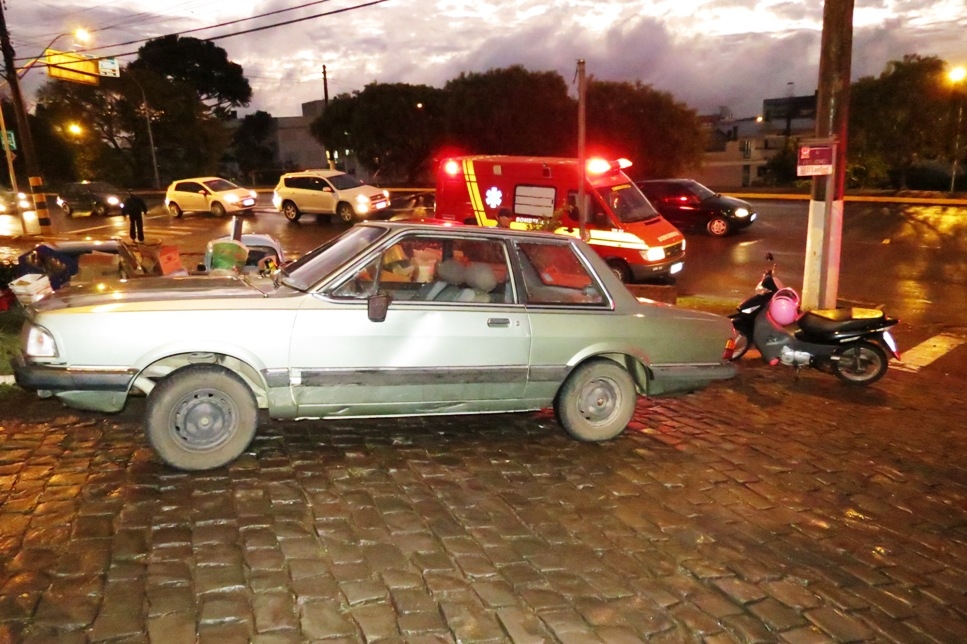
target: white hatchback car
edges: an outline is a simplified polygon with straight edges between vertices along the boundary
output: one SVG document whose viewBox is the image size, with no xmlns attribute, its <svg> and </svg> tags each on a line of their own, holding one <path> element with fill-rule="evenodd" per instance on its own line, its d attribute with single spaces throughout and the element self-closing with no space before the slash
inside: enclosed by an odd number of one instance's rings
<svg viewBox="0 0 967 644">
<path fill-rule="evenodd" d="M 227 214 L 251 214 L 256 203 L 257 195 L 255 191 L 241 187 L 228 180 L 218 177 L 200 177 L 174 181 L 166 190 L 165 205 L 173 217 L 180 218 L 184 212 L 209 212 L 216 216 L 223 216 Z"/>
<path fill-rule="evenodd" d="M 281 176 L 273 195 L 273 204 L 278 211 L 284 214 L 289 221 L 297 222 L 303 213 L 321 215 L 338 216 L 344 223 L 351 223 L 359 219 L 371 218 L 372 214 L 389 207 L 389 195 L 387 191 L 365 184 L 353 176 L 337 170 L 306 170 L 306 171 L 287 173 Z"/>
</svg>

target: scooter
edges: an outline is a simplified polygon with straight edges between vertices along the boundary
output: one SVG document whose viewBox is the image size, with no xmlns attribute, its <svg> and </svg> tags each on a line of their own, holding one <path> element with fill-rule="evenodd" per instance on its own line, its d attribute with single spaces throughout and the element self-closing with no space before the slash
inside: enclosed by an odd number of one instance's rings
<svg viewBox="0 0 967 644">
<path fill-rule="evenodd" d="M 808 367 L 832 373 L 845 384 L 865 386 L 878 381 L 887 371 L 890 357 L 900 360 L 899 349 L 889 330 L 900 321 L 885 315 L 882 310 L 855 307 L 817 310 L 801 313 L 799 296 L 793 289 L 780 287 L 774 279 L 774 266 L 765 272 L 771 279 L 772 292 L 766 286 L 760 294 L 764 299 L 756 310 L 750 343 L 757 347 L 763 359 L 770 365 L 783 364 L 798 369 Z"/>
<path fill-rule="evenodd" d="M 783 285 L 775 275 L 775 261 L 772 253 L 766 253 L 766 260 L 772 262 L 771 266 L 765 270 L 760 280 L 755 287 L 755 294 L 739 304 L 735 313 L 729 315 L 736 333 L 735 344 L 731 360 L 737 360 L 744 356 L 747 351 L 754 346 L 753 336 L 755 321 L 759 313 Z"/>
</svg>

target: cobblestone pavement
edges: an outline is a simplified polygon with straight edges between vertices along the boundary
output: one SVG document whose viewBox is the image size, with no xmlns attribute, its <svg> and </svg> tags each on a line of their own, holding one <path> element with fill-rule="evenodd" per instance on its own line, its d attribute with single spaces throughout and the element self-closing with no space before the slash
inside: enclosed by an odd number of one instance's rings
<svg viewBox="0 0 967 644">
<path fill-rule="evenodd" d="M 746 358 L 738 378 L 686 396 L 640 402 L 632 427 L 615 441 L 598 445 L 570 441 L 549 414 L 381 421 L 265 422 L 252 450 L 231 467 L 207 473 L 178 473 L 158 465 L 139 431 L 140 400 L 118 416 L 81 413 L 28 397 L 0 411 L 0 641 L 243 642 L 820 642 L 967 642 L 967 451 L 964 379 L 944 375 L 943 362 L 917 373 L 891 372 L 871 390 L 849 389 L 829 375 L 768 367 Z"/>
</svg>

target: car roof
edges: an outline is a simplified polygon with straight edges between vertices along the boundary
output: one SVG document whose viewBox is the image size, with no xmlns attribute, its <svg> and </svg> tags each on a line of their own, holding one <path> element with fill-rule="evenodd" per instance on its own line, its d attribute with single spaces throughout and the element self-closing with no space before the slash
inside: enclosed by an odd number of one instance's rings
<svg viewBox="0 0 967 644">
<path fill-rule="evenodd" d="M 563 239 L 577 240 L 577 238 L 548 231 L 529 231 L 487 226 L 467 225 L 459 222 L 439 220 L 422 219 L 424 220 L 394 221 L 373 221 L 361 222 L 356 226 L 371 226 L 387 228 L 395 232 L 410 230 L 415 231 L 428 231 L 446 229 L 450 229 L 461 234 L 466 233 L 490 237 L 506 238 L 511 237 L 542 238 L 559 242 Z"/>
<path fill-rule="evenodd" d="M 328 169 L 307 169 L 302 171 L 286 173 L 284 176 L 311 175 L 316 175 L 324 177 L 337 176 L 335 175 L 348 174 L 345 172 L 340 170 Z"/>
<path fill-rule="evenodd" d="M 638 184 L 674 184 L 691 183 L 695 181 L 693 179 L 683 178 L 668 178 L 666 179 L 659 179 L 643 180 L 639 180 L 634 183 Z"/>
<path fill-rule="evenodd" d="M 189 181 L 193 181 L 200 182 L 214 180 L 220 180 L 231 181 L 222 177 L 214 176 L 204 176 L 200 177 L 194 177 L 178 179 L 172 181 L 172 185 L 182 182 Z"/>
</svg>

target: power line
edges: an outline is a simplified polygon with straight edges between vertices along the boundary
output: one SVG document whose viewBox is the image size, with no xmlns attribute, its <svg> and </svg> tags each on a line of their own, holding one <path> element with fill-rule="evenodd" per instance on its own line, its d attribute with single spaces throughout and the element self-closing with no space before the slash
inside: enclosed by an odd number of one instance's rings
<svg viewBox="0 0 967 644">
<path fill-rule="evenodd" d="M 205 27 L 171 33 L 153 38 L 147 38 L 79 50 L 75 53 L 82 54 L 89 52 L 135 44 L 169 36 L 179 36 L 236 24 L 306 7 L 325 3 L 331 0 L 316 0 L 305 4 L 262 14 Z M 214 41 L 266 30 L 323 17 L 334 15 L 381 4 L 390 0 L 371 0 L 370 2 L 294 19 L 283 21 L 228 34 L 218 35 L 203 39 L 210 41 Z M 130 51 L 121 53 L 88 58 L 93 61 L 111 58 L 118 58 L 135 55 L 138 51 Z M 17 59 L 26 60 L 31 58 Z"/>
</svg>

